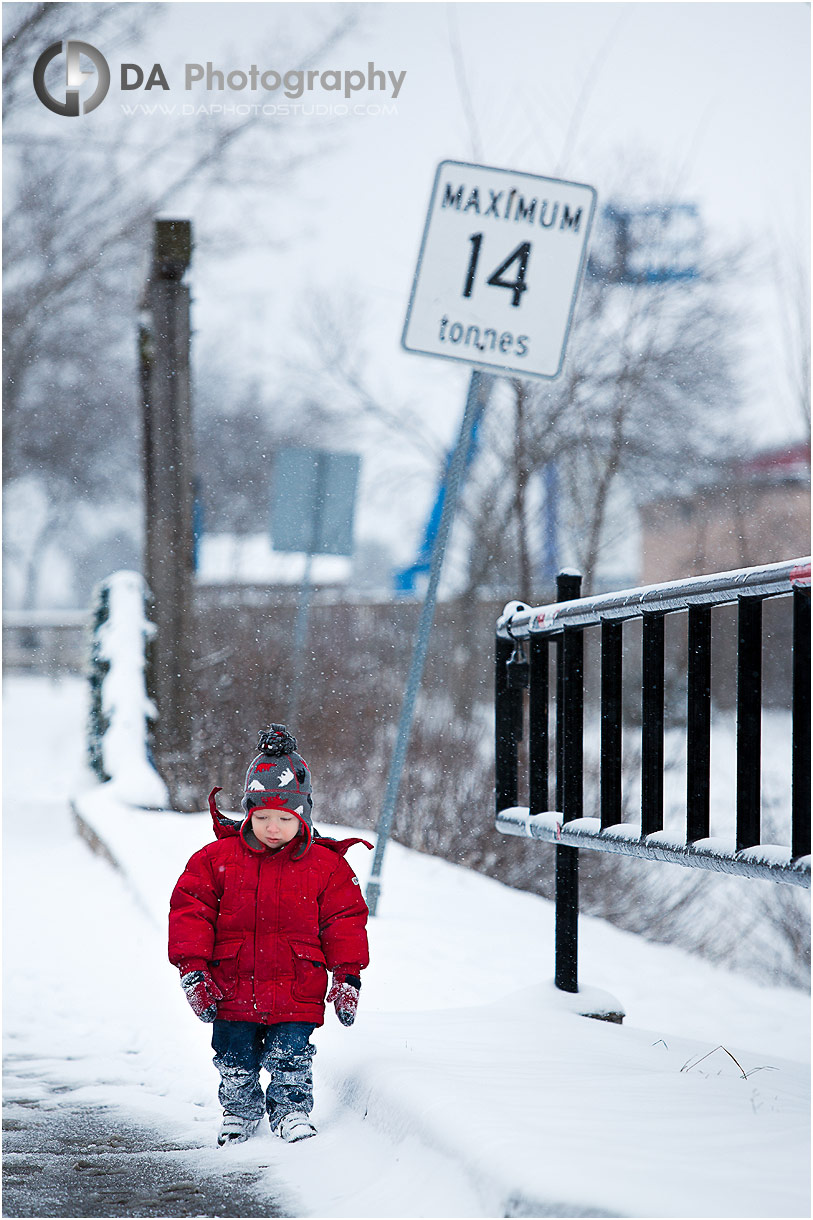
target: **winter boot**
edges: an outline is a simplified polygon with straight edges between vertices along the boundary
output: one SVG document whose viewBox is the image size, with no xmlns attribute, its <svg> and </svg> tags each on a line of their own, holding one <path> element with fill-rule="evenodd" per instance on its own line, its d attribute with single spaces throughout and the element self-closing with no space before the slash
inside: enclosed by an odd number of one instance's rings
<svg viewBox="0 0 813 1220">
<path fill-rule="evenodd" d="M 256 1130 L 259 1124 L 260 1119 L 247 1119 L 228 1112 L 224 1112 L 217 1142 L 219 1146 L 239 1143 L 247 1141 Z"/>
<path fill-rule="evenodd" d="M 276 1131 L 285 1142 L 294 1142 L 314 1136 L 318 1133 L 306 1113 L 299 1111 L 287 1113 L 280 1123 Z"/>
</svg>

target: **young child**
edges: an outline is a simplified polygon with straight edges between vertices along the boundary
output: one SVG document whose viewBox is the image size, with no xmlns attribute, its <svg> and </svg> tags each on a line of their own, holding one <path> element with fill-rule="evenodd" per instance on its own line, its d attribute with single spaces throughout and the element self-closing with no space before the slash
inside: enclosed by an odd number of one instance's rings
<svg viewBox="0 0 813 1220">
<path fill-rule="evenodd" d="M 309 1116 L 313 1106 L 311 1033 L 324 1022 L 325 1002 L 333 1002 L 340 1023 L 349 1027 L 354 1022 L 360 989 L 360 972 L 368 963 L 366 924 L 368 911 L 356 876 L 343 857 L 348 848 L 362 839 L 332 840 L 313 831 L 310 772 L 285 726 L 274 724 L 259 734 L 258 751 L 246 774 L 242 825 L 223 816 L 216 806 L 217 786 L 210 792 L 209 803 L 217 839 L 191 857 L 171 896 L 169 922 L 169 960 L 180 970 L 182 987 L 196 1016 L 213 1024 L 212 1046 L 221 1080 L 218 1096 L 224 1112 L 217 1144 L 244 1142 L 254 1132 L 267 1109 L 272 1130 L 289 1142 L 317 1134 Z M 271 1077 L 264 1096 L 259 1077 L 262 1067 Z M 332 987 L 327 992 L 327 970 L 333 971 Z"/>
</svg>

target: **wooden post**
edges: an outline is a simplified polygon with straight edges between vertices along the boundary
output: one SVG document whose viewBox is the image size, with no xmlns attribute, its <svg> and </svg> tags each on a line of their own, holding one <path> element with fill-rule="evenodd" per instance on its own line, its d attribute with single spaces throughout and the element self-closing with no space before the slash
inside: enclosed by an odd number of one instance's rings
<svg viewBox="0 0 813 1220">
<path fill-rule="evenodd" d="M 192 236 L 190 221 L 157 220 L 155 226 L 151 265 L 144 295 L 140 343 L 140 364 L 143 416 L 143 454 L 145 530 L 145 577 L 153 597 L 152 619 L 156 628 L 148 680 L 149 692 L 159 712 L 154 735 L 156 762 L 168 785 L 175 809 L 195 808 L 195 788 L 188 782 L 191 733 L 191 689 L 189 680 L 194 638 L 191 619 L 194 564 L 193 513 L 193 454 L 189 363 L 190 352 L 189 287 L 182 281 L 191 258 Z"/>
</svg>

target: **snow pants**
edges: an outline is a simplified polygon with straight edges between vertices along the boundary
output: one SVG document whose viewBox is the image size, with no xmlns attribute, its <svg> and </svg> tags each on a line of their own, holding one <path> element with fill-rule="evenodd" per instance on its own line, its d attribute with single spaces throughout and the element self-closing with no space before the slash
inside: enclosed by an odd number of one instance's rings
<svg viewBox="0 0 813 1220">
<path fill-rule="evenodd" d="M 312 1059 L 317 1049 L 308 1041 L 316 1025 L 304 1022 L 290 1022 L 268 1025 L 251 1022 L 216 1019 L 213 1024 L 212 1045 L 215 1052 L 214 1064 L 222 1077 L 217 1096 L 224 1111 L 249 1119 L 261 1119 L 264 1111 L 268 1113 L 271 1129 L 275 1130 L 286 1114 L 297 1111 L 309 1114 L 313 1108 Z M 264 1094 L 259 1078 L 261 1067 L 269 1073 L 270 1081 Z"/>
</svg>

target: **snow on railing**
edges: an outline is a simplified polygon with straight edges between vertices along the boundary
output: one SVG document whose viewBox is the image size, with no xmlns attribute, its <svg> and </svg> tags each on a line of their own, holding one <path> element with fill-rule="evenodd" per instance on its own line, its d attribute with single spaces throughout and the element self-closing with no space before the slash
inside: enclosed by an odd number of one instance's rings
<svg viewBox="0 0 813 1220">
<path fill-rule="evenodd" d="M 809 556 L 758 567 L 745 568 L 582 598 L 531 608 L 519 602 L 509 602 L 497 624 L 497 634 L 504 639 L 526 638 L 535 633 L 551 634 L 561 631 L 566 627 L 585 627 L 624 620 L 658 612 L 665 613 L 704 605 L 717 606 L 736 602 L 744 597 L 764 597 L 790 593 L 794 589 L 810 589 L 811 565 Z"/>
<path fill-rule="evenodd" d="M 118 571 L 98 585 L 94 611 L 90 669 L 91 701 L 88 740 L 88 754 L 91 768 L 119 799 L 129 804 L 145 808 L 166 808 L 170 802 L 166 786 L 153 765 L 149 749 L 150 726 L 158 714 L 147 694 L 145 678 L 146 646 L 156 630 L 146 616 L 147 587 L 141 574 L 130 571 Z"/>
<path fill-rule="evenodd" d="M 584 847 L 810 888 L 811 879 L 810 800 L 810 556 L 774 564 L 713 574 L 591 597 L 580 597 L 580 574 L 564 571 L 557 579 L 558 602 L 540 608 L 510 601 L 496 625 L 495 750 L 496 828 L 501 832 L 556 844 L 556 984 L 563 990 L 577 992 L 578 849 Z M 791 659 L 791 830 L 787 846 L 762 842 L 761 806 L 762 696 L 762 603 L 781 595 L 791 599 L 792 621 L 786 644 Z M 712 615 L 714 607 L 737 603 L 737 720 L 735 773 L 736 827 L 730 842 L 712 837 L 710 796 Z M 687 611 L 686 734 L 686 825 L 682 839 L 664 832 L 665 618 L 678 611 Z M 634 827 L 623 822 L 625 780 L 622 773 L 624 621 L 642 619 L 640 690 L 641 724 L 640 823 Z M 584 816 L 584 630 L 600 631 L 600 750 L 599 817 Z M 529 688 L 527 707 L 529 807 L 518 803 L 518 745 L 525 733 L 525 687 Z M 555 810 L 551 804 L 549 753 L 555 758 Z M 555 649 L 555 689 L 550 691 L 549 650 Z M 549 695 L 556 706 L 553 734 L 549 722 Z"/>
<path fill-rule="evenodd" d="M 733 836 L 708 837 L 690 842 L 666 831 L 654 832 L 642 837 L 634 825 L 622 823 L 602 829 L 599 817 L 585 817 L 564 822 L 559 812 L 542 812 L 532 815 L 527 806 L 500 810 L 497 827 L 504 833 L 579 848 L 596 848 L 605 852 L 691 866 L 715 872 L 757 878 L 766 878 L 809 889 L 811 878 L 810 855 L 792 859 L 789 846 L 763 843 L 737 851 Z"/>
</svg>

